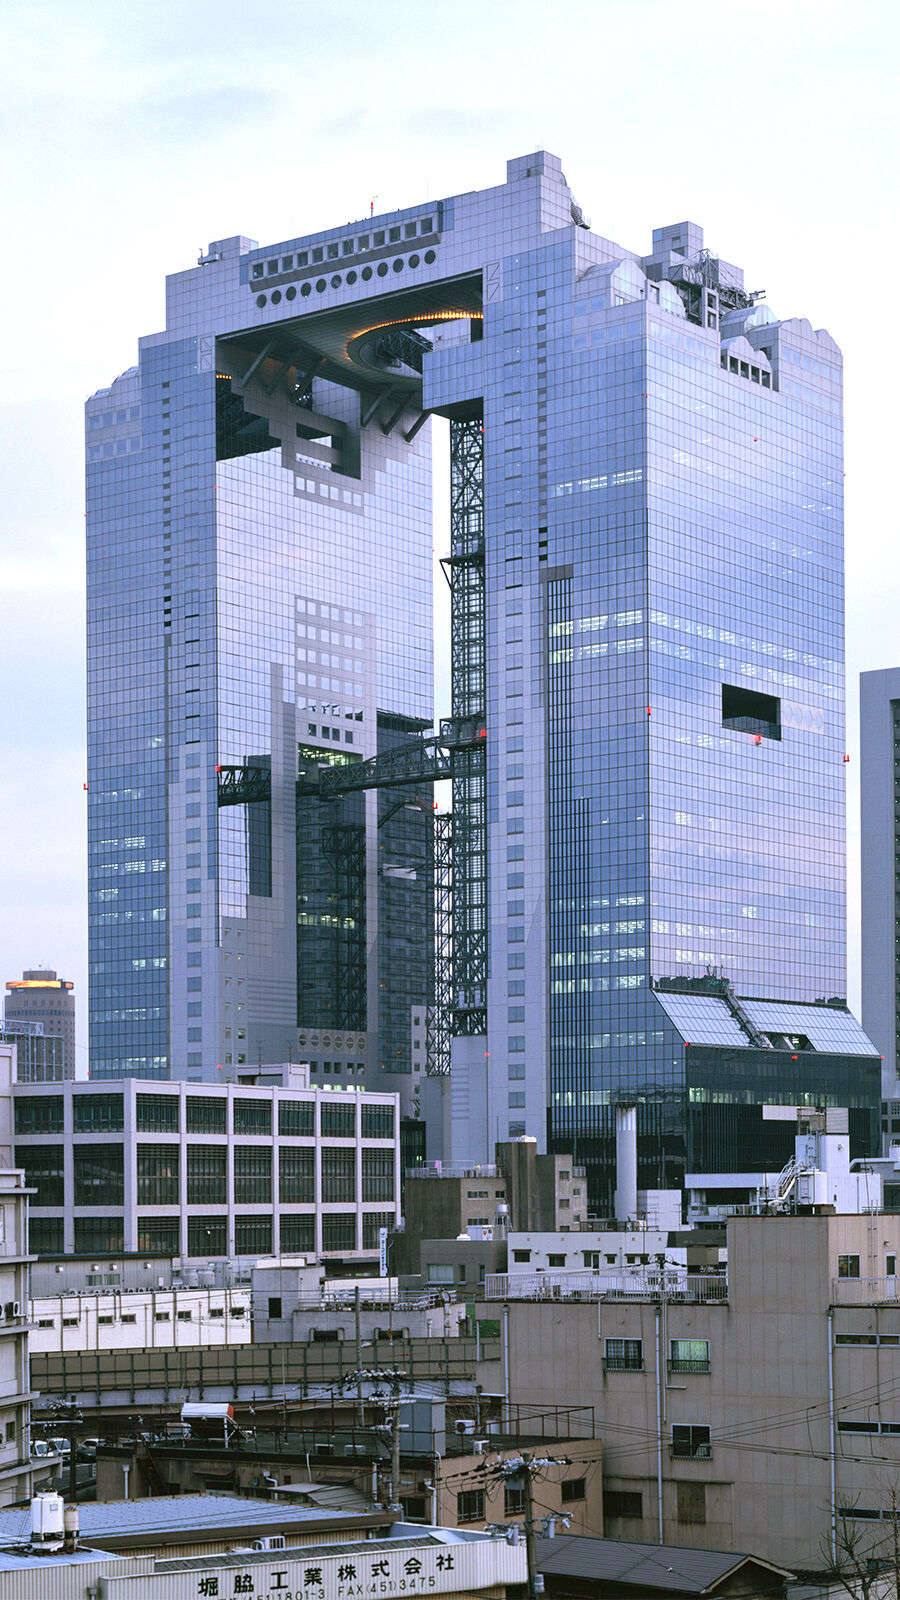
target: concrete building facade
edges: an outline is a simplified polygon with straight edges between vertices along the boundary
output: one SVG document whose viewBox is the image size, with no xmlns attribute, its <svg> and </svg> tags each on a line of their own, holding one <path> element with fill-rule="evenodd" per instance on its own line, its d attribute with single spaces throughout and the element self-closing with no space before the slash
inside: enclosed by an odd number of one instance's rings
<svg viewBox="0 0 900 1600">
<path fill-rule="evenodd" d="M 835 1527 L 846 1522 L 865 1542 L 882 1536 L 890 1486 L 900 1471 L 900 1428 L 893 1397 L 900 1382 L 900 1217 L 823 1215 L 779 1218 L 732 1218 L 728 1224 L 728 1269 L 723 1273 L 666 1278 L 659 1274 L 620 1280 L 524 1279 L 506 1279 L 510 1399 L 593 1404 L 604 1446 L 604 1526 L 608 1536 L 728 1549 L 753 1548 L 761 1557 L 794 1569 L 818 1570 L 826 1565 Z"/>
<path fill-rule="evenodd" d="M 31 1495 L 34 1479 L 30 1449 L 30 1417 L 31 1387 L 28 1357 L 28 1268 L 30 1260 L 28 1234 L 28 1189 L 23 1172 L 14 1168 L 9 1093 L 15 1069 L 15 1047 L 0 1043 L 0 1507 L 17 1503 Z"/>
<path fill-rule="evenodd" d="M 73 1351 L 148 1350 L 172 1350 L 196 1347 L 230 1346 L 250 1343 L 253 1337 L 252 1296 L 247 1288 L 197 1288 L 138 1290 L 107 1294 L 85 1293 L 33 1296 L 30 1302 L 29 1354 Z"/>
<path fill-rule="evenodd" d="M 253 1259 L 276 1251 L 340 1261 L 349 1258 L 379 1262 L 379 1229 L 392 1227 L 399 1213 L 398 1104 L 397 1095 L 178 1083 L 147 1086 L 131 1078 L 123 1082 L 17 1086 L 12 1097 L 15 1154 L 35 1190 L 30 1229 L 35 1254 L 97 1256 L 147 1253 L 201 1265 L 219 1259 Z"/>
</svg>

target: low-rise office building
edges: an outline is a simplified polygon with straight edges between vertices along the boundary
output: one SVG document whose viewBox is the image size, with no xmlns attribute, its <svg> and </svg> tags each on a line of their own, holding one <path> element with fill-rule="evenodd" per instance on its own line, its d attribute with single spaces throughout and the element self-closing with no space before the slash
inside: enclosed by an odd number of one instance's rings
<svg viewBox="0 0 900 1600">
<path fill-rule="evenodd" d="M 343 1261 L 378 1263 L 380 1230 L 394 1227 L 399 1210 L 398 1111 L 396 1095 L 321 1089 L 165 1083 L 128 1079 L 99 1087 L 89 1082 L 13 1086 L 10 1112 L 15 1158 L 35 1191 L 31 1211 L 31 1245 L 35 1254 L 118 1255 L 126 1252 L 168 1255 L 187 1263 L 301 1252 L 331 1261 L 336 1271 Z"/>
<path fill-rule="evenodd" d="M 69 1351 L 160 1350 L 242 1345 L 252 1342 L 251 1291 L 239 1287 L 141 1290 L 101 1293 L 74 1293 L 31 1299 L 29 1349 L 31 1354 Z"/>
<path fill-rule="evenodd" d="M 587 1190 L 584 1170 L 575 1165 L 571 1157 L 554 1154 L 538 1155 L 536 1139 L 525 1136 L 495 1144 L 495 1163 L 456 1167 L 442 1162 L 406 1170 L 403 1231 L 391 1239 L 392 1268 L 406 1280 L 419 1279 L 430 1286 L 454 1285 L 466 1292 L 479 1286 L 487 1273 L 502 1271 L 506 1264 L 506 1239 L 509 1228 L 565 1232 L 582 1230 L 587 1220 Z"/>
<path fill-rule="evenodd" d="M 80 1532 L 65 1536 L 63 1505 L 57 1496 L 48 1496 L 22 1512 L 0 1514 L 0 1600 L 82 1600 L 91 1595 L 107 1600 L 191 1600 L 238 1595 L 363 1594 L 402 1595 L 423 1590 L 448 1596 L 505 1595 L 508 1585 L 523 1585 L 526 1575 L 525 1548 L 494 1537 L 394 1522 L 384 1511 L 343 1511 L 223 1495 L 203 1495 L 79 1507 Z"/>
<path fill-rule="evenodd" d="M 399 1400 L 400 1449 L 396 1487 L 397 1501 L 408 1520 L 454 1528 L 483 1529 L 486 1524 L 525 1525 L 526 1499 L 523 1481 L 512 1469 L 527 1455 L 534 1461 L 533 1509 L 538 1528 L 551 1517 L 580 1535 L 602 1528 L 602 1441 L 590 1434 L 567 1436 L 564 1425 L 573 1420 L 588 1428 L 587 1407 L 562 1415 L 554 1410 L 521 1419 L 480 1416 L 477 1428 L 474 1418 L 447 1424 L 447 1402 L 409 1393 Z M 334 1414 L 310 1407 L 288 1427 L 236 1428 L 228 1441 L 142 1433 L 97 1447 L 97 1500 L 119 1500 L 127 1487 L 131 1496 L 211 1491 L 248 1494 L 263 1483 L 271 1494 L 306 1500 L 315 1485 L 320 1505 L 332 1489 L 331 1503 L 389 1504 L 392 1499 L 390 1414 L 367 1394 L 361 1419 L 349 1403 L 350 1389 Z"/>
<path fill-rule="evenodd" d="M 12 1504 L 31 1495 L 33 1471 L 30 1459 L 30 1411 L 31 1389 L 28 1358 L 27 1253 L 27 1197 L 22 1171 L 0 1167 L 0 1506 Z"/>
<path fill-rule="evenodd" d="M 487 1281 L 487 1296 L 505 1302 L 506 1390 L 512 1401 L 593 1404 L 604 1443 L 604 1530 L 612 1537 L 754 1551 L 766 1560 L 795 1569 L 821 1568 L 834 1526 L 850 1525 L 864 1543 L 883 1529 L 889 1485 L 900 1478 L 900 1319 L 900 1218 L 893 1215 L 805 1215 L 729 1219 L 727 1273 L 634 1267 L 607 1273 L 521 1273 Z M 496 1379 L 496 1369 L 484 1369 L 485 1386 Z"/>
<path fill-rule="evenodd" d="M 509 1273 L 528 1272 L 593 1270 L 602 1271 L 617 1267 L 649 1265 L 663 1260 L 670 1264 L 687 1265 L 687 1250 L 683 1244 L 672 1245 L 669 1230 L 656 1228 L 620 1227 L 621 1228 L 586 1229 L 576 1234 L 557 1232 L 510 1232 L 507 1240 Z"/>
</svg>

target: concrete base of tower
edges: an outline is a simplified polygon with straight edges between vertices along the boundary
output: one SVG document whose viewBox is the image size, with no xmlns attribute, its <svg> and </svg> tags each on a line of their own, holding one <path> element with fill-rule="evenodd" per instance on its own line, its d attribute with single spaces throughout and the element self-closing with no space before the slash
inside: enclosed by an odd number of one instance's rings
<svg viewBox="0 0 900 1600">
<path fill-rule="evenodd" d="M 453 1038 L 451 1048 L 451 1071 L 443 1097 L 443 1160 L 454 1166 L 468 1166 L 474 1163 L 488 1163 L 494 1161 L 494 1144 L 502 1131 L 490 1124 L 488 1108 L 488 1065 L 485 1035 Z"/>
</svg>

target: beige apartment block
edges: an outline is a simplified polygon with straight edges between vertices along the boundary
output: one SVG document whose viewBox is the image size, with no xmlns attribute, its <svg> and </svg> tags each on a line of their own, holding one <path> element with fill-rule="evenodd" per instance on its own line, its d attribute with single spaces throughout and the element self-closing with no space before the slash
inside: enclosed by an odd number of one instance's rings
<svg viewBox="0 0 900 1600">
<path fill-rule="evenodd" d="M 836 1526 L 875 1543 L 885 1537 L 892 1487 L 900 1489 L 900 1218 L 896 1215 L 737 1217 L 728 1222 L 728 1275 L 663 1275 L 648 1268 L 643 1287 L 633 1275 L 546 1274 L 504 1280 L 488 1289 L 505 1297 L 509 1397 L 513 1404 L 592 1404 L 603 1449 L 604 1530 L 607 1537 L 745 1551 L 794 1570 L 822 1567 Z"/>
<path fill-rule="evenodd" d="M 480 1529 L 487 1523 L 523 1525 L 525 1516 L 524 1488 L 518 1477 L 505 1484 L 499 1464 L 528 1455 L 537 1463 L 533 1484 L 533 1513 L 539 1530 L 553 1517 L 559 1532 L 563 1530 L 563 1519 L 568 1519 L 568 1533 L 592 1537 L 603 1533 L 602 1494 L 602 1442 L 598 1439 L 563 1439 L 495 1449 L 489 1438 L 483 1454 L 447 1457 L 442 1464 L 439 1488 L 439 1519 L 441 1526 Z"/>
</svg>

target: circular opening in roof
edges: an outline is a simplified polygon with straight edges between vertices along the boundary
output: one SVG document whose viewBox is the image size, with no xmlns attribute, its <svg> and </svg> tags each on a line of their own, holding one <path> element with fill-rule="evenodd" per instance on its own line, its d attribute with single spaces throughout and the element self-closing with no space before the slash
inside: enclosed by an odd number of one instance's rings
<svg viewBox="0 0 900 1600">
<path fill-rule="evenodd" d="M 357 275 L 355 271 L 351 271 L 347 273 L 346 281 L 348 285 L 352 285 L 356 283 L 357 279 Z"/>
<path fill-rule="evenodd" d="M 377 266 L 377 272 L 379 276 L 385 276 L 388 272 L 388 264 L 383 261 Z"/>
<path fill-rule="evenodd" d="M 426 264 L 432 264 L 436 258 L 435 250 L 429 250 L 425 252 L 424 259 Z"/>
<path fill-rule="evenodd" d="M 324 292 L 327 286 L 326 280 L 322 278 L 316 281 L 315 287 L 317 292 Z"/>
<path fill-rule="evenodd" d="M 301 284 L 301 292 L 302 296 L 307 297 L 311 294 L 311 285 L 308 281 Z"/>
<path fill-rule="evenodd" d="M 369 281 L 373 274 L 372 268 L 369 266 L 365 266 L 362 270 L 361 276 L 364 281 Z"/>
<path fill-rule="evenodd" d="M 336 289 L 340 286 L 342 281 L 340 275 L 336 274 L 331 277 L 331 287 Z"/>
<path fill-rule="evenodd" d="M 393 265 L 393 269 L 395 272 L 399 272 L 403 270 L 405 264 L 402 258 L 394 259 Z"/>
<path fill-rule="evenodd" d="M 290 301 L 296 298 L 297 291 L 296 286 L 292 285 L 285 290 L 285 298 Z"/>
<path fill-rule="evenodd" d="M 272 293 L 271 298 L 272 303 L 276 304 L 280 303 L 282 297 L 280 292 L 281 291 L 277 290 Z"/>
<path fill-rule="evenodd" d="M 414 254 L 409 257 L 408 265 L 412 268 L 418 267 L 420 263 L 420 258 L 418 254 Z"/>
<path fill-rule="evenodd" d="M 261 294 L 256 297 L 256 303 L 259 308 L 263 308 L 267 303 L 267 298 L 265 294 Z"/>
</svg>

